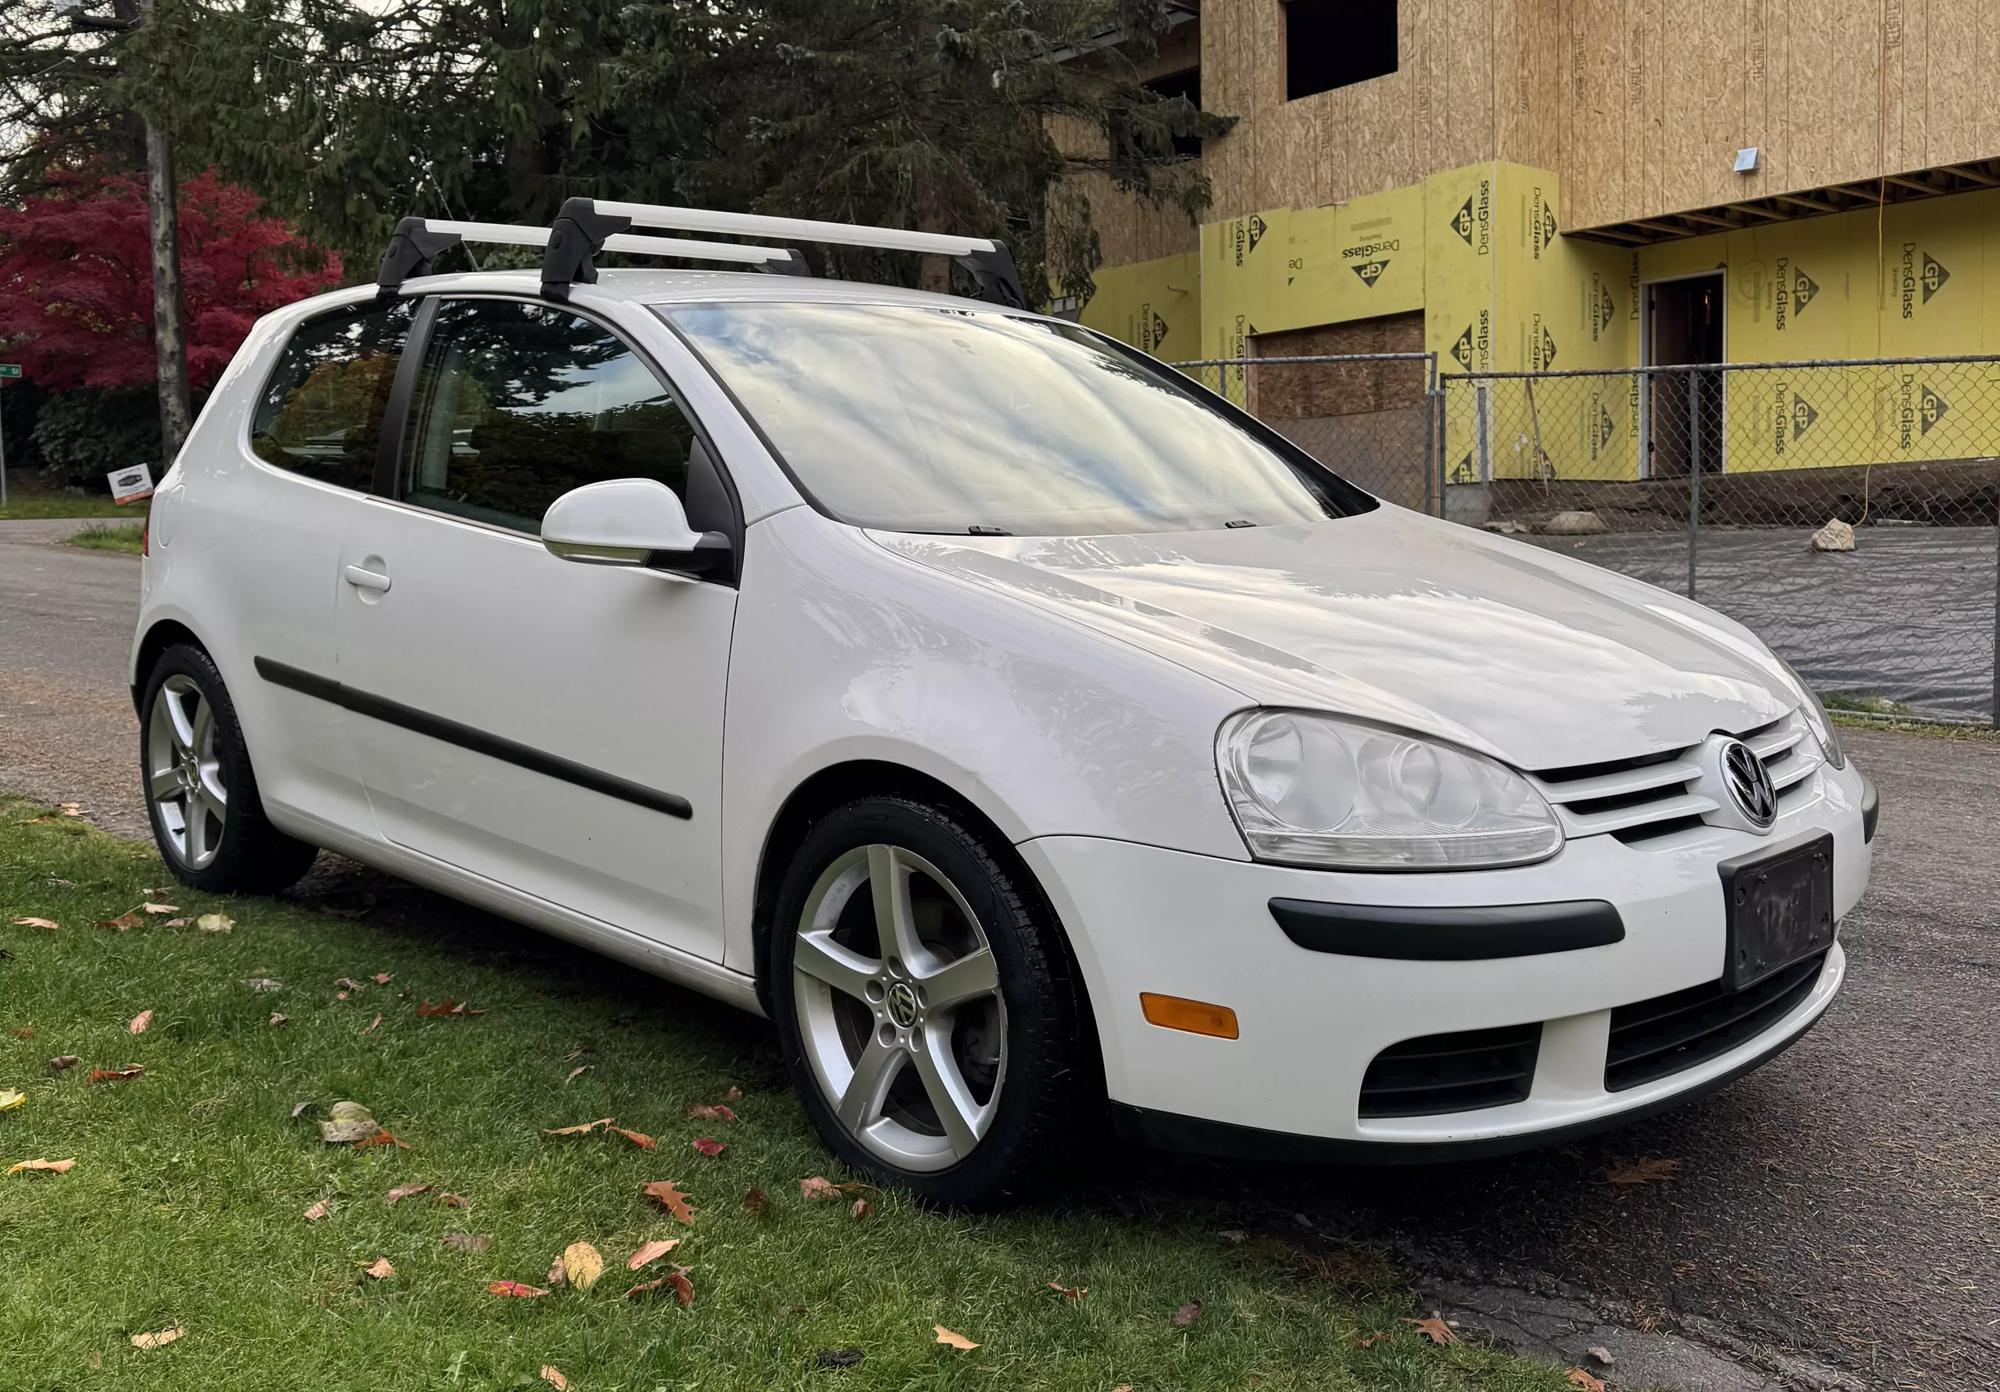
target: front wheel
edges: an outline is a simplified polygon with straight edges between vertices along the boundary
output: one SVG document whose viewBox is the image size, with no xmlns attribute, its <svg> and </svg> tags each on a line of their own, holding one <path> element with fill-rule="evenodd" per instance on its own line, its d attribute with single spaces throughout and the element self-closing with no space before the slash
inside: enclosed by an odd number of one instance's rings
<svg viewBox="0 0 2000 1392">
<path fill-rule="evenodd" d="M 265 817 L 244 739 L 230 695 L 211 659 L 200 649 L 183 643 L 166 650 L 150 673 L 143 700 L 140 738 L 141 768 L 150 822 L 160 854 L 176 877 L 192 887 L 213 892 L 274 892 L 296 882 L 310 866 L 317 849 L 277 831 Z"/>
<path fill-rule="evenodd" d="M 1101 1114 L 1101 1095 L 1087 1040 L 1087 1008 L 1064 943 L 1019 866 L 946 810 L 898 797 L 872 797 L 839 808 L 811 829 L 786 877 L 766 954 L 774 1013 L 794 1083 L 823 1139 L 854 1169 L 943 1205 L 981 1207 L 1016 1199 L 1043 1185 L 1058 1168 L 1079 1162 L 1079 1142 L 1095 1130 L 1077 1119 Z"/>
</svg>

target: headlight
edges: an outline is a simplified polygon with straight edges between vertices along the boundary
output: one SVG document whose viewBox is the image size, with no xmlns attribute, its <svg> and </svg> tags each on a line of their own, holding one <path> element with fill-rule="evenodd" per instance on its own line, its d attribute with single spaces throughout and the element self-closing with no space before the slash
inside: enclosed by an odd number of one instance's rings
<svg viewBox="0 0 2000 1392">
<path fill-rule="evenodd" d="M 1802 701 L 1801 711 L 1810 729 L 1819 742 L 1830 765 L 1836 769 L 1845 768 L 1845 759 L 1838 738 L 1836 729 L 1818 695 L 1786 661 L 1778 659 L 1800 694 Z"/>
<path fill-rule="evenodd" d="M 1445 744 L 1309 712 L 1259 709 L 1226 720 L 1218 735 L 1218 766 L 1222 784 L 1248 848 L 1258 860 L 1322 867 L 1368 870 L 1456 869 L 1516 865 L 1545 859 L 1560 849 L 1564 837 L 1551 807 L 1523 776 L 1489 758 Z"/>
</svg>

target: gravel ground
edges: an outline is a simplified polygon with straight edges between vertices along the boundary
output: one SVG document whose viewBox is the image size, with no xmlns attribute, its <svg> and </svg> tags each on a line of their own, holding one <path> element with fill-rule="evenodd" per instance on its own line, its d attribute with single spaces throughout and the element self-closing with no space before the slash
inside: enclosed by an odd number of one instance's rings
<svg viewBox="0 0 2000 1392">
<path fill-rule="evenodd" d="M 1453 1291 L 1473 1286 L 1492 1327 L 1547 1327 L 1550 1292 L 1578 1293 L 1611 1329 L 1679 1328 L 1794 1385 L 1847 1385 L 1941 1389 L 2000 1389 L 2000 901 L 2000 743 L 1848 731 L 1849 749 L 1880 785 L 1885 809 L 1871 894 L 1841 928 L 1850 957 L 1849 985 L 1824 1022 L 1791 1052 L 1724 1092 L 1635 1127 L 1547 1153 L 1491 1162 L 1400 1170 L 1247 1170 L 1173 1158 L 1134 1158 L 1113 1202 L 1215 1206 L 1268 1218 L 1391 1249 L 1427 1280 L 1426 1293 L 1452 1309 Z M 146 834 L 133 766 L 136 729 L 123 672 L 137 600 L 137 561 L 55 545 L 63 524 L 0 522 L 0 787 L 82 804 L 95 822 L 124 835 Z M 325 856 L 304 892 L 376 895 L 383 915 L 424 919 L 472 912 Z M 1629 1189 L 1605 1183 L 1607 1165 L 1637 1155 L 1680 1160 L 1672 1179 Z M 1678 1383 L 1708 1389 L 1725 1385 L 1706 1373 Z M 1590 1330 L 1589 1320 L 1565 1316 L 1553 1324 Z"/>
</svg>

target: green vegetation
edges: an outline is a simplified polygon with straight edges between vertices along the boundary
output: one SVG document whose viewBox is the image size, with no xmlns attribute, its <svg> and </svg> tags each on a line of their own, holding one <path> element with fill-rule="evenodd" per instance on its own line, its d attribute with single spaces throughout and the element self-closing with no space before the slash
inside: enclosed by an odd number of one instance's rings
<svg viewBox="0 0 2000 1392">
<path fill-rule="evenodd" d="M 7 505 L 0 508 L 0 521 L 15 520 L 143 516 L 144 506 L 136 504 L 121 507 L 113 503 L 108 493 L 86 494 L 24 490 L 11 478 Z"/>
<path fill-rule="evenodd" d="M 1885 697 L 1855 693 L 1834 693 L 1822 696 L 1822 703 L 1830 713 L 1847 713 L 1878 716 L 1907 716 L 1915 714 L 1914 708 L 1905 703 L 1897 702 Z"/>
<path fill-rule="evenodd" d="M 75 1160 L 69 1172 L 1 1175 L 0 1367 L 33 1384 L 67 1388 L 538 1388 L 546 1364 L 578 1388 L 1096 1389 L 1565 1389 L 1561 1374 L 1467 1342 L 1434 1348 L 1406 1318 L 1419 1315 L 1398 1272 L 1368 1251 L 1304 1253 L 1279 1236 L 1290 1220 L 1190 1189 L 1164 1196 L 1117 1185 L 1019 1214 L 979 1217 L 922 1212 L 891 1191 L 814 1201 L 801 1196 L 803 1177 L 840 1179 L 785 1086 L 764 1025 L 538 935 L 477 916 L 350 905 L 203 896 L 172 887 L 155 853 L 33 804 L 0 798 L 0 1085 L 26 1098 L 0 1115 L 0 1169 L 25 1159 Z M 551 1260 L 578 1240 L 595 1244 L 608 1264 L 600 1284 L 521 1300 L 487 1292 L 500 1279 L 547 1287 Z M 406 1146 L 326 1144 L 317 1124 L 337 1101 L 360 1102 Z M 626 1301 L 627 1287 L 668 1273 L 685 1265 L 694 1303 L 682 1309 L 665 1289 Z M 684 1226 L 641 1194 L 664 1179 L 692 1195 L 694 1222 Z M 607 1117 L 658 1140 L 650 1152 L 609 1131 L 551 1137 L 546 1130 Z M 625 1258 L 656 1238 L 680 1239 L 673 1253 L 631 1274 Z M 737 1087 L 736 1119 L 690 1119 Z M 939 1324 L 982 1346 L 964 1353 L 934 1341 Z M 175 1328 L 184 1335 L 150 1350 L 131 1338 Z M 472 1007 L 464 1014 L 420 1015 L 445 997 Z M 447 1245 L 454 1232 L 490 1240 L 481 1251 Z M 704 1135 L 728 1144 L 716 1159 L 691 1148 Z M 91 1070 L 131 1067 L 136 1077 L 91 1081 Z M 753 1187 L 769 1195 L 761 1214 L 743 1204 Z M 434 1185 L 391 1205 L 391 1188 Z"/>
<path fill-rule="evenodd" d="M 69 535 L 65 540 L 67 544 L 81 548 L 118 552 L 135 555 L 141 554 L 143 533 L 142 526 L 127 524 L 93 524 Z"/>
</svg>

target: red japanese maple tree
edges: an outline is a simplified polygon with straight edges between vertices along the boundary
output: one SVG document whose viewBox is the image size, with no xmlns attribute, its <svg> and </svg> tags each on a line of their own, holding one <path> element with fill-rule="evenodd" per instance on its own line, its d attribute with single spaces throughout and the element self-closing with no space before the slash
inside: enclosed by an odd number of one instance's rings
<svg viewBox="0 0 2000 1392">
<path fill-rule="evenodd" d="M 32 380 L 49 389 L 137 387 L 155 380 L 150 243 L 143 179 L 135 175 L 69 173 L 52 181 L 51 195 L 0 210 L 0 344 Z M 189 382 L 196 392 L 211 387 L 257 318 L 266 311 L 340 283 L 340 257 L 312 246 L 276 218 L 260 215 L 260 200 L 247 189 L 224 183 L 212 170 L 182 184 L 177 205 Z"/>
</svg>

